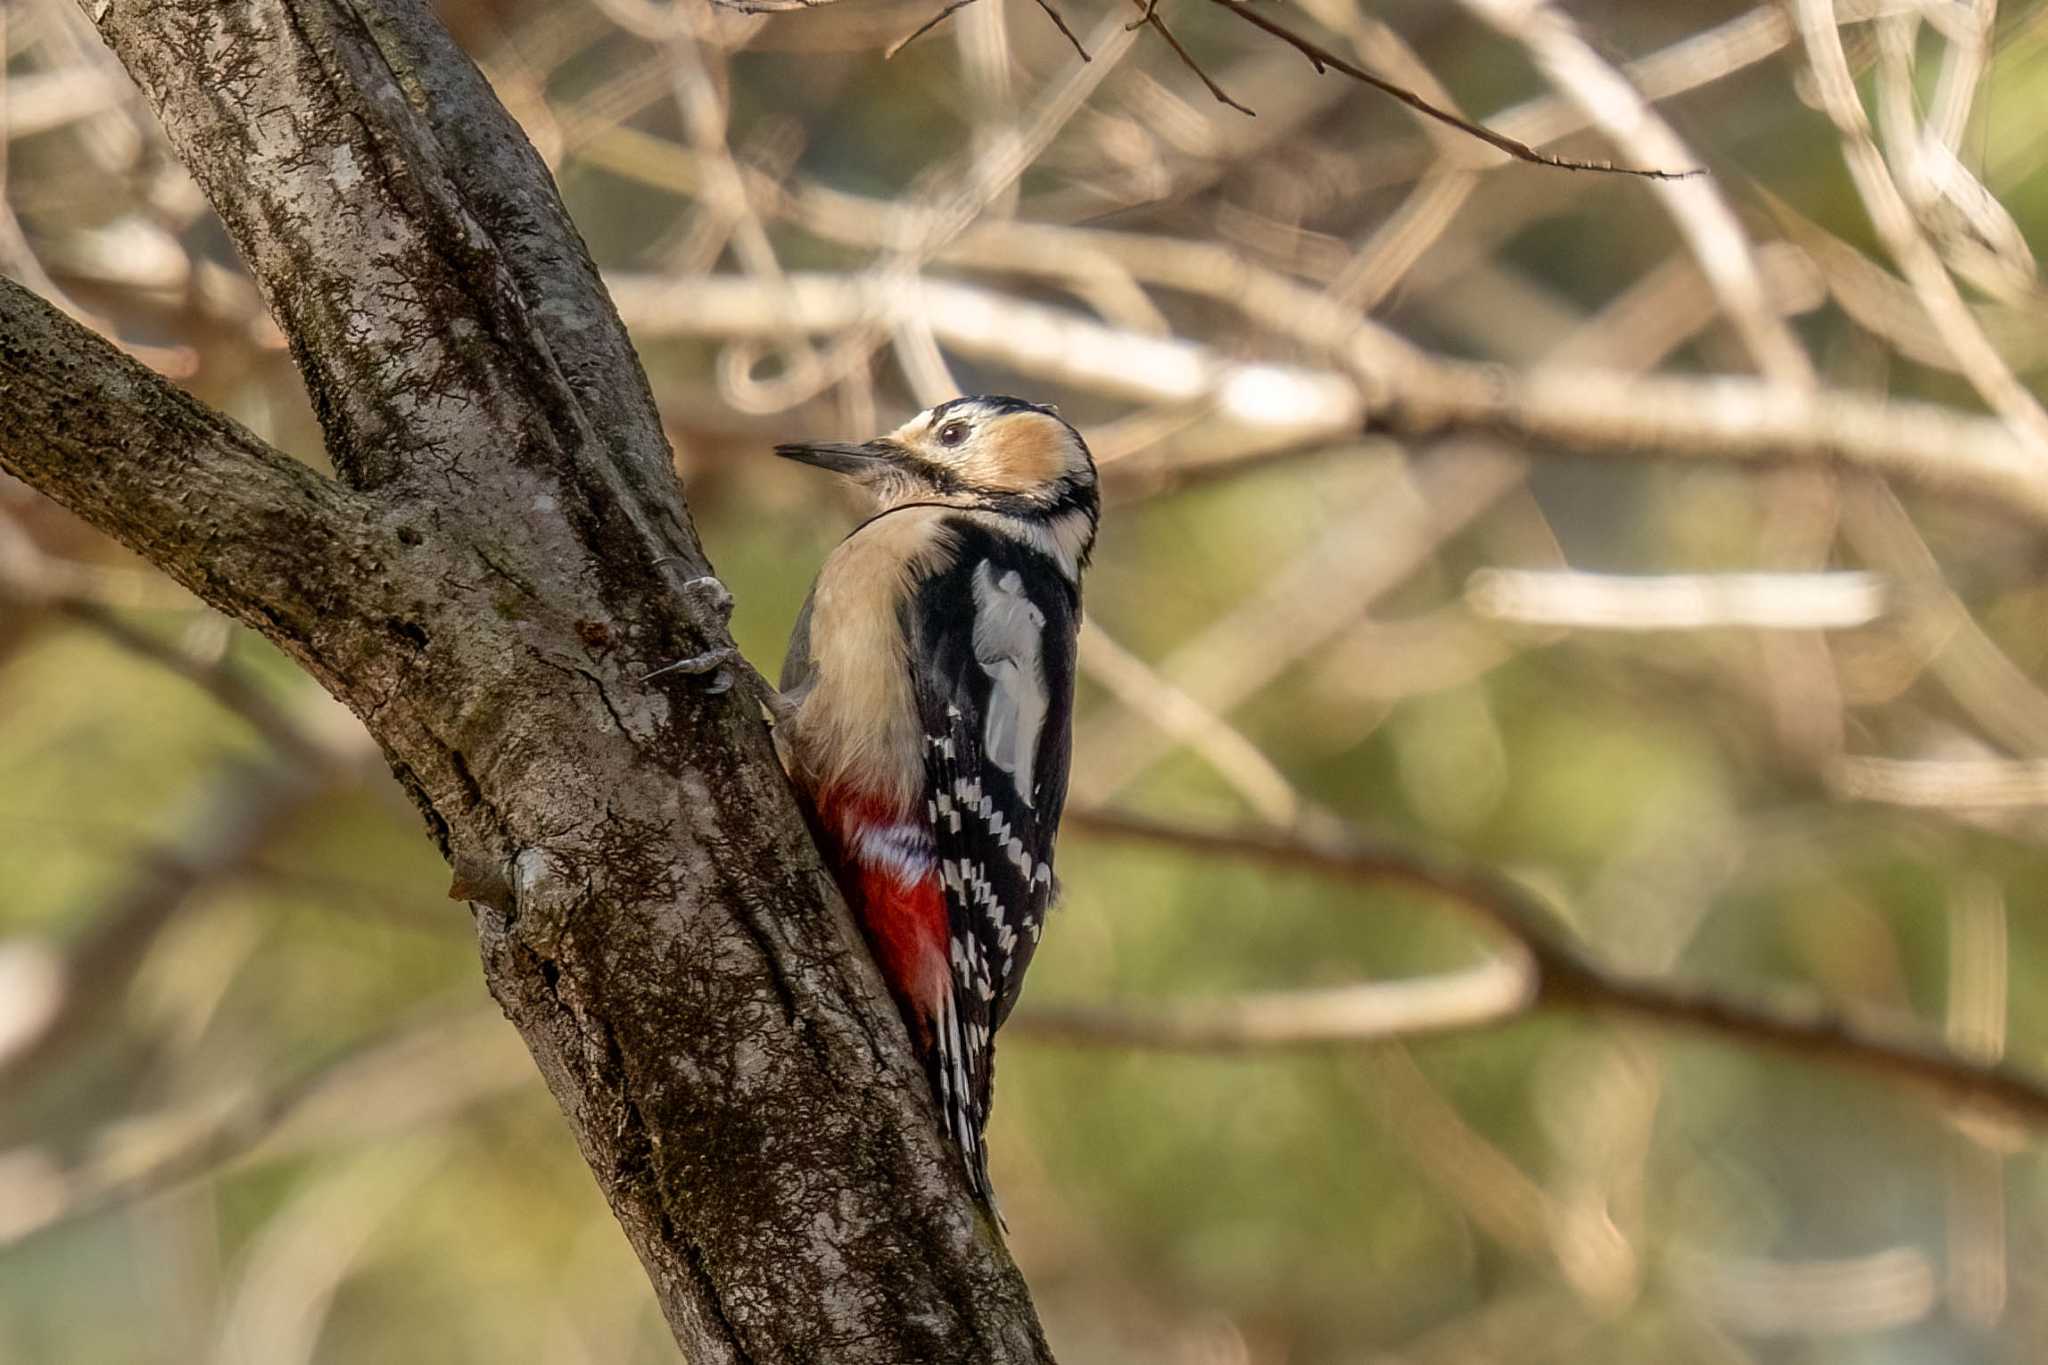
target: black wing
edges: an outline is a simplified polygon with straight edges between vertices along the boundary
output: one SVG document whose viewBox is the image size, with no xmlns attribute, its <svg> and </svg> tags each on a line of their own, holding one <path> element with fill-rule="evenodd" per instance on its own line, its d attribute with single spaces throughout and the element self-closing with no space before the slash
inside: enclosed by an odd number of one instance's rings
<svg viewBox="0 0 2048 1365">
<path fill-rule="evenodd" d="M 933 1022 L 958 1068 L 935 1079 L 946 1108 L 970 1111 L 973 1135 L 955 1134 L 967 1152 L 976 1154 L 990 1096 L 992 1036 L 1014 1006 L 1055 894 L 1051 859 L 1067 786 L 1079 600 L 1051 558 L 962 518 L 953 524 L 961 549 L 953 567 L 922 584 L 908 606 L 917 699 L 926 744 L 926 816 L 932 825 L 951 922 L 950 950 L 956 1018 Z"/>
</svg>

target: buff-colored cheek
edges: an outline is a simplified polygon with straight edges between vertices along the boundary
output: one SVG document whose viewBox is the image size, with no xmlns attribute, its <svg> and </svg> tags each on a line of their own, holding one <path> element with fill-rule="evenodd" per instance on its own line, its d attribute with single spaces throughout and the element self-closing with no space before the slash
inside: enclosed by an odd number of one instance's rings
<svg viewBox="0 0 2048 1365">
<path fill-rule="evenodd" d="M 1066 444 L 1063 431 L 1054 423 L 1037 415 L 1021 414 L 1000 418 L 986 429 L 981 445 L 986 454 L 982 462 L 988 466 L 980 475 L 988 485 L 1013 492 L 1049 485 L 1065 472 Z"/>
</svg>

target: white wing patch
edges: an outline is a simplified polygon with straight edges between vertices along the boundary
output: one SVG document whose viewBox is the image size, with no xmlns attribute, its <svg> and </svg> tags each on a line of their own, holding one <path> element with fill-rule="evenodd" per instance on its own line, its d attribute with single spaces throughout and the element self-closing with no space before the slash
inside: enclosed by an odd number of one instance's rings
<svg viewBox="0 0 2048 1365">
<path fill-rule="evenodd" d="M 1010 775 L 1025 807 L 1033 807 L 1034 769 L 1039 738 L 1048 709 L 1042 659 L 1045 614 L 1025 595 L 1021 577 L 1014 569 L 996 577 L 986 559 L 976 566 L 974 577 L 975 613 L 972 644 L 977 661 L 992 683 L 983 736 L 984 755 L 998 769 Z"/>
</svg>

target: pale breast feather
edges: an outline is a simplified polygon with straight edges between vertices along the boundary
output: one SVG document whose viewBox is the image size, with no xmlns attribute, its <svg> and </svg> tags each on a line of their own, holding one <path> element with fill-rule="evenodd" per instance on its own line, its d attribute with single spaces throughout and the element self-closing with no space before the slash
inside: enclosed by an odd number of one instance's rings
<svg viewBox="0 0 2048 1365">
<path fill-rule="evenodd" d="M 970 1063 L 975 1092 L 987 1095 L 986 1041 L 1011 1011 L 1053 897 L 1052 857 L 1067 783 L 1079 600 L 1074 587 L 1052 558 L 1030 545 L 962 517 L 955 523 L 956 551 L 947 567 L 922 583 L 906 609 L 905 631 L 912 637 L 913 685 L 924 731 L 926 799 L 953 930 L 951 954 L 966 1033 L 983 1043 Z"/>
<path fill-rule="evenodd" d="M 955 539 L 942 510 L 912 506 L 872 518 L 844 540 L 828 559 L 796 621 L 780 687 L 796 710 L 787 740 L 793 768 L 813 787 L 849 786 L 870 796 L 897 801 L 909 813 L 923 784 L 918 706 L 912 687 L 906 615 L 920 585 L 955 564 Z"/>
</svg>

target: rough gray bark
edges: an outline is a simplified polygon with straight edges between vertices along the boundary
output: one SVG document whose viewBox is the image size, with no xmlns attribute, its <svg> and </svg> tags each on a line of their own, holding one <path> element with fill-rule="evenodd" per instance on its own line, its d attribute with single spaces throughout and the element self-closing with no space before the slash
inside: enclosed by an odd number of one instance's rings
<svg viewBox="0 0 2048 1365">
<path fill-rule="evenodd" d="M 266 634 L 361 716 L 426 817 L 474 911 L 488 984 L 526 1040 L 692 1362 L 1049 1361 L 1024 1284 L 946 1154 L 897 1018 L 815 853 L 751 704 L 686 677 L 636 681 L 655 665 L 729 642 L 717 613 L 681 585 L 707 573 L 643 374 L 545 169 L 475 70 L 417 0 L 94 0 L 86 6 L 226 221 L 289 338 L 321 419 L 337 479 L 322 478 L 161 381 L 15 286 L 0 284 L 0 465 L 141 553 L 208 601 Z"/>
</svg>

